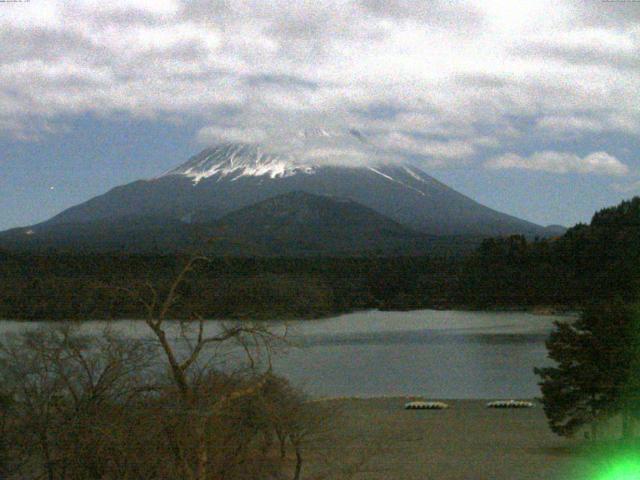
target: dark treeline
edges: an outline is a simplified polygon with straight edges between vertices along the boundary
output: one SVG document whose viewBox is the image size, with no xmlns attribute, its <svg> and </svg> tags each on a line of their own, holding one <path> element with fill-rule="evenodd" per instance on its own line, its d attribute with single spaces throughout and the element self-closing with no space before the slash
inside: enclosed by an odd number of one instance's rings
<svg viewBox="0 0 640 480">
<path fill-rule="evenodd" d="M 454 261 L 419 258 L 355 258 L 279 259 L 275 258 L 237 259 L 212 258 L 208 263 L 201 263 L 180 286 L 181 299 L 173 310 L 178 317 L 195 310 L 210 318 L 249 317 L 258 318 L 315 317 L 366 308 L 417 308 L 444 303 L 450 296 L 447 290 L 458 266 Z M 4 255 L 0 269 L 0 318 L 21 319 L 139 318 L 143 313 L 140 304 L 118 289 L 144 286 L 147 282 L 162 291 L 167 289 L 188 258 L 175 256 L 111 255 L 100 254 L 76 255 L 50 253 L 46 255 Z"/>
<path fill-rule="evenodd" d="M 590 225 L 578 224 L 557 239 L 528 241 L 519 236 L 502 239 L 491 239 L 484 241 L 476 253 L 465 261 L 458 279 L 457 301 L 481 308 L 500 306 L 562 305 L 576 307 L 598 300 L 607 300 L 617 297 L 628 302 L 634 301 L 640 286 L 640 196 L 617 206 L 601 210 L 594 215 Z"/>
<path fill-rule="evenodd" d="M 198 267 L 183 282 L 174 314 L 181 316 L 194 309 L 209 317 L 297 318 L 316 317 L 361 309 L 467 308 L 471 309 L 549 307 L 576 308 L 593 299 L 619 296 L 625 300 L 640 287 L 640 197 L 606 209 L 595 214 L 590 225 L 577 225 L 558 238 L 546 240 L 528 240 L 521 236 L 485 240 L 476 252 L 466 257 L 434 258 L 425 257 L 293 258 L 214 258 Z M 140 305 L 118 289 L 149 284 L 161 290 L 166 289 L 187 258 L 173 255 L 75 254 L 50 252 L 46 254 L 0 253 L 0 318 L 24 319 L 131 318 L 143 315 Z"/>
</svg>

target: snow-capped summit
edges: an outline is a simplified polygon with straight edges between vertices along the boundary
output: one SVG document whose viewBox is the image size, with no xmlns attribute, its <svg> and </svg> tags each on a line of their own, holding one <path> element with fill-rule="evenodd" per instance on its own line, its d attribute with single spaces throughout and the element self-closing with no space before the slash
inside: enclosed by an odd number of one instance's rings
<svg viewBox="0 0 640 480">
<path fill-rule="evenodd" d="M 163 175 L 180 175 L 190 177 L 195 185 L 204 179 L 216 176 L 219 179 L 227 177 L 231 181 L 244 177 L 257 177 L 266 176 L 272 179 L 288 177 L 299 173 L 312 174 L 320 167 L 327 164 L 343 163 L 350 158 L 370 161 L 374 155 L 372 148 L 366 141 L 365 137 L 357 130 L 342 131 L 323 128 L 309 128 L 296 131 L 292 134 L 277 135 L 261 144 L 234 143 L 224 142 L 206 149 L 183 164 Z"/>
<path fill-rule="evenodd" d="M 265 176 L 272 178 L 283 178 L 299 173 L 313 174 L 315 170 L 315 166 L 300 163 L 290 156 L 286 155 L 266 153 L 259 145 L 226 143 L 208 148 L 185 163 L 163 175 L 182 175 L 192 178 L 195 185 L 205 178 L 216 176 L 220 179 L 227 177 L 232 181 L 248 176 L 256 177 Z"/>
</svg>

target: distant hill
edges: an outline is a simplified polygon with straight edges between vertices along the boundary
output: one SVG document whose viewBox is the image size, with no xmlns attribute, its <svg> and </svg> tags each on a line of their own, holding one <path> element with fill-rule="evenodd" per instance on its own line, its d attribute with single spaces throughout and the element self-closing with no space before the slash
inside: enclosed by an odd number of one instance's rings
<svg viewBox="0 0 640 480">
<path fill-rule="evenodd" d="M 42 224 L 27 228 L 17 228 L 0 233 L 0 244 L 5 248 L 16 251 L 44 251 L 52 249 L 73 252 L 93 252 L 120 251 L 132 253 L 169 253 L 187 249 L 198 242 L 204 243 L 208 235 L 209 228 L 184 223 L 179 220 L 163 217 L 141 216 L 125 216 L 113 218 L 100 219 L 84 222 Z"/>
<path fill-rule="evenodd" d="M 410 229 L 352 200 L 311 194 L 304 192 L 292 192 L 264 200 L 226 215 L 215 223 L 214 233 L 222 240 L 229 239 L 227 250 L 234 244 L 238 253 L 253 249 L 256 254 L 275 255 L 285 252 L 289 255 L 322 254 L 337 255 L 350 255 L 367 252 L 377 254 L 427 254 L 436 237 L 423 234 Z"/>
<path fill-rule="evenodd" d="M 557 237 L 563 235 L 567 230 L 567 228 L 561 225 L 549 225 L 545 227 L 544 226 L 545 234 L 541 236 L 543 237 L 541 238 L 546 238 Z"/>
<path fill-rule="evenodd" d="M 471 250 L 480 243 L 481 237 L 440 237 L 424 234 L 408 228 L 352 200 L 299 192 L 290 192 L 248 206 L 206 223 L 191 223 L 162 217 L 140 216 L 129 216 L 96 220 L 88 222 L 42 224 L 28 229 L 15 229 L 0 233 L 0 245 L 15 251 L 39 251 L 56 250 L 74 252 L 166 253 L 193 250 L 204 250 L 211 254 L 243 256 L 293 256 L 322 255 L 329 256 L 454 254 Z"/>
</svg>

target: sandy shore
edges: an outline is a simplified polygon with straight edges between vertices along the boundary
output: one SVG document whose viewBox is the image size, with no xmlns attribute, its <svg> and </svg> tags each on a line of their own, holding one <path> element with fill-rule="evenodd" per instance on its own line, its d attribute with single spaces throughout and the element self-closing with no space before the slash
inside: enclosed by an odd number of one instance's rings
<svg viewBox="0 0 640 480">
<path fill-rule="evenodd" d="M 409 411 L 402 409 L 407 398 L 380 398 L 376 399 L 341 399 L 320 401 L 321 407 L 338 414 L 326 425 L 327 431 L 323 439 L 308 447 L 308 462 L 305 467 L 306 478 L 312 478 L 321 471 L 329 471 L 331 466 L 341 465 L 342 474 L 330 475 L 328 478 L 452 480 L 525 480 L 529 479 L 562 480 L 573 480 L 584 459 L 576 453 L 577 441 L 557 437 L 548 428 L 543 410 L 539 404 L 529 409 L 487 409 L 483 400 L 460 400 L 446 401 L 452 407 L 448 410 L 428 411 Z"/>
</svg>

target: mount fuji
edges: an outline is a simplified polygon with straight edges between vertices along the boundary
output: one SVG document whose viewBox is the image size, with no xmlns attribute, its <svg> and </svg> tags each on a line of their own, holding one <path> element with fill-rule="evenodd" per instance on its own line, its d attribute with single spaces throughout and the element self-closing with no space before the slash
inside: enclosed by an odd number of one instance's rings
<svg viewBox="0 0 640 480">
<path fill-rule="evenodd" d="M 222 143 L 206 149 L 179 166 L 155 178 L 135 181 L 118 187 L 67 210 L 40 224 L 0 233 L 0 244 L 16 247 L 73 245 L 83 248 L 98 240 L 103 242 L 111 233 L 120 232 L 120 237 L 108 245 L 126 244 L 128 239 L 137 232 L 139 244 L 148 235 L 159 239 L 170 238 L 158 248 L 180 243 L 179 239 L 192 233 L 176 234 L 177 230 L 191 231 L 202 226 L 215 230 L 223 223 L 229 230 L 232 221 L 240 221 L 231 212 L 251 213 L 251 206 L 279 196 L 283 199 L 273 204 L 267 213 L 276 219 L 287 201 L 292 203 L 285 209 L 291 211 L 302 197 L 288 193 L 301 192 L 317 197 L 312 201 L 301 202 L 308 213 L 324 201 L 324 218 L 343 215 L 345 210 L 337 207 L 336 199 L 347 200 L 359 212 L 367 211 L 369 226 L 367 235 L 375 235 L 377 221 L 380 225 L 380 232 L 387 231 L 391 221 L 395 228 L 425 236 L 469 236 L 480 237 L 519 234 L 542 237 L 558 233 L 535 224 L 488 208 L 443 184 L 411 164 L 385 163 L 363 163 L 345 166 L 318 160 L 326 152 L 342 152 L 331 141 L 330 134 L 322 130 L 313 134 L 315 146 L 297 152 L 293 149 L 286 153 L 273 153 L 267 148 L 256 144 Z M 368 148 L 357 132 L 350 132 L 348 141 L 365 144 L 365 154 Z M 327 226 L 317 221 L 313 224 L 318 232 Z M 311 235 L 313 230 L 299 226 L 298 230 Z M 251 225 L 244 223 L 242 232 L 247 235 Z M 296 224 L 288 224 L 288 232 L 296 230 Z M 352 145 L 340 147 L 347 152 L 353 151 Z M 409 235 L 415 248 L 415 235 Z M 330 146 L 321 148 L 325 139 Z M 296 215 L 297 221 L 307 217 Z"/>
</svg>

